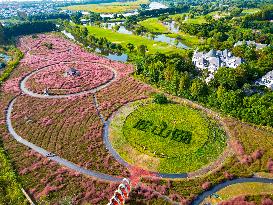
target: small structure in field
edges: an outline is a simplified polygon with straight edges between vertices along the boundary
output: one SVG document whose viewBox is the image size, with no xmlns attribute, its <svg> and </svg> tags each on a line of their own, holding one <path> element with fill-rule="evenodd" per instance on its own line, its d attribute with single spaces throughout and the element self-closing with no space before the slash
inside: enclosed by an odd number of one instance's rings
<svg viewBox="0 0 273 205">
<path fill-rule="evenodd" d="M 76 69 L 75 68 L 71 68 L 67 70 L 65 74 L 67 76 L 71 76 L 75 77 L 80 76 L 80 72 Z"/>
</svg>

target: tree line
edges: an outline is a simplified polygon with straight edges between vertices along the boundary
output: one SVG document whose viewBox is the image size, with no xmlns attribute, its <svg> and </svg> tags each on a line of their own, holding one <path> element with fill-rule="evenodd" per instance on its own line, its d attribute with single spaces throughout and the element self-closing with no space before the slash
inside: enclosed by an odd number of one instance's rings
<svg viewBox="0 0 273 205">
<path fill-rule="evenodd" d="M 22 35 L 27 35 L 35 33 L 39 33 L 55 31 L 57 30 L 55 22 L 49 21 L 36 21 L 32 22 L 24 22 L 16 24 L 11 25 L 6 27 L 3 27 L 0 23 L 0 44 L 8 43 L 14 37 Z"/>
<path fill-rule="evenodd" d="M 253 85 L 253 80 L 255 80 L 273 68 L 273 48 L 267 48 L 262 51 L 257 51 L 252 48 L 253 53 L 252 60 L 234 69 L 222 67 L 217 71 L 213 80 L 208 85 L 205 81 L 206 75 L 195 69 L 191 62 L 190 56 L 183 58 L 177 55 L 167 55 L 158 53 L 153 55 L 149 55 L 139 58 L 136 63 L 136 76 L 143 78 L 149 83 L 162 89 L 169 93 L 196 101 L 210 107 L 215 108 L 227 114 L 245 121 L 251 122 L 257 124 L 273 126 L 273 92 L 261 86 Z M 238 53 L 249 53 L 247 46 L 243 46 L 239 48 L 236 48 Z M 242 54 L 242 57 L 247 57 L 248 54 Z"/>
</svg>

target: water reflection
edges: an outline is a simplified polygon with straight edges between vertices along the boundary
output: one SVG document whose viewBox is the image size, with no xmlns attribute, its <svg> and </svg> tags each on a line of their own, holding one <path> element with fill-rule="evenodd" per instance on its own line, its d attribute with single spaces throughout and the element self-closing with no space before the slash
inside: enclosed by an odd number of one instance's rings
<svg viewBox="0 0 273 205">
<path fill-rule="evenodd" d="M 11 58 L 11 57 L 5 54 L 0 53 L 0 59 L 3 59 L 4 62 L 8 62 Z"/>
<path fill-rule="evenodd" d="M 105 49 L 101 48 L 96 48 L 93 50 L 97 53 L 99 53 L 105 57 L 109 59 L 114 61 L 127 62 L 128 60 L 128 55 L 124 53 L 113 53 Z"/>
<path fill-rule="evenodd" d="M 173 33 L 179 33 L 179 26 L 175 23 L 177 22 L 174 21 L 170 22 L 163 22 L 164 25 L 168 27 L 169 30 Z"/>
<path fill-rule="evenodd" d="M 147 10 L 151 10 L 164 9 L 169 7 L 161 3 L 157 2 L 151 2 L 149 6 L 149 9 Z"/>
<path fill-rule="evenodd" d="M 96 53 L 100 53 L 103 56 L 111 60 L 125 62 L 129 61 L 128 60 L 128 55 L 124 53 L 114 53 L 109 51 L 109 50 L 101 48 L 89 46 L 86 48 L 90 48 L 89 49 L 96 52 Z M 75 40 L 74 36 L 70 33 L 64 30 L 62 31 L 61 32 L 70 39 Z"/>
<path fill-rule="evenodd" d="M 155 41 L 160 42 L 164 42 L 177 47 L 180 48 L 189 49 L 189 47 L 188 46 L 184 44 L 180 41 L 178 39 L 169 37 L 164 34 L 159 34 L 161 35 L 151 35 L 150 34 L 149 39 L 153 39 Z"/>
<path fill-rule="evenodd" d="M 128 29 L 125 28 L 125 26 L 121 25 L 123 22 L 114 22 L 110 23 L 102 23 L 101 25 L 105 28 L 109 29 L 113 29 L 116 25 L 119 25 L 119 29 L 117 31 L 118 33 L 127 34 L 133 34 L 133 32 L 128 30 Z"/>
</svg>

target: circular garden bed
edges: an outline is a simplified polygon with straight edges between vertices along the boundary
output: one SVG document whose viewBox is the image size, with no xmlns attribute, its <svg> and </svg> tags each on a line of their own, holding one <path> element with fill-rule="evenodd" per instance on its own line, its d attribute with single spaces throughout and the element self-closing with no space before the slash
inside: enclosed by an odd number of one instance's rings
<svg viewBox="0 0 273 205">
<path fill-rule="evenodd" d="M 77 62 L 75 63 L 67 63 L 52 65 L 43 70 L 42 70 L 30 77 L 26 84 L 29 89 L 36 93 L 42 94 L 46 90 L 51 94 L 71 94 L 89 90 L 95 88 L 104 84 L 108 82 L 114 78 L 114 73 L 107 67 L 103 65 L 98 64 L 89 62 Z"/>
<path fill-rule="evenodd" d="M 203 167 L 216 159 L 223 151 L 226 145 L 226 136 L 224 131 L 215 120 L 209 118 L 201 111 L 177 104 L 172 103 L 166 104 L 157 104 L 153 103 L 149 100 L 131 103 L 122 108 L 112 117 L 110 127 L 110 140 L 114 148 L 126 161 L 133 165 L 138 166 L 151 171 L 156 171 L 162 173 L 182 173 L 194 171 Z"/>
</svg>

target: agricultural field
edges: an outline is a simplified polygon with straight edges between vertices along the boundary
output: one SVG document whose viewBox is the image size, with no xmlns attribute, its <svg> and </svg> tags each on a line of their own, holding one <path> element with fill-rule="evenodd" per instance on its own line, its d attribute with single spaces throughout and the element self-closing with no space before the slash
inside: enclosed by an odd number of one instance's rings
<svg viewBox="0 0 273 205">
<path fill-rule="evenodd" d="M 136 0 L 138 1 L 124 2 L 120 2 L 106 3 L 94 4 L 76 5 L 65 7 L 61 8 L 64 10 L 79 11 L 88 11 L 100 13 L 121 13 L 138 9 L 140 6 L 140 4 L 147 4 L 150 2 L 147 0 Z"/>
<path fill-rule="evenodd" d="M 120 117 L 119 114 L 112 119 L 114 134 L 109 136 L 113 141 L 113 145 L 128 162 L 135 164 L 142 164 L 143 168 L 164 173 L 184 173 L 194 171 L 214 160 L 222 153 L 226 143 L 226 138 L 224 132 L 218 127 L 216 123 L 210 120 L 200 112 L 196 110 L 188 108 L 178 104 L 171 104 L 161 105 L 153 103 L 144 104 L 138 103 L 135 107 L 135 111 L 132 107 L 131 113 L 123 113 Z"/>
</svg>

